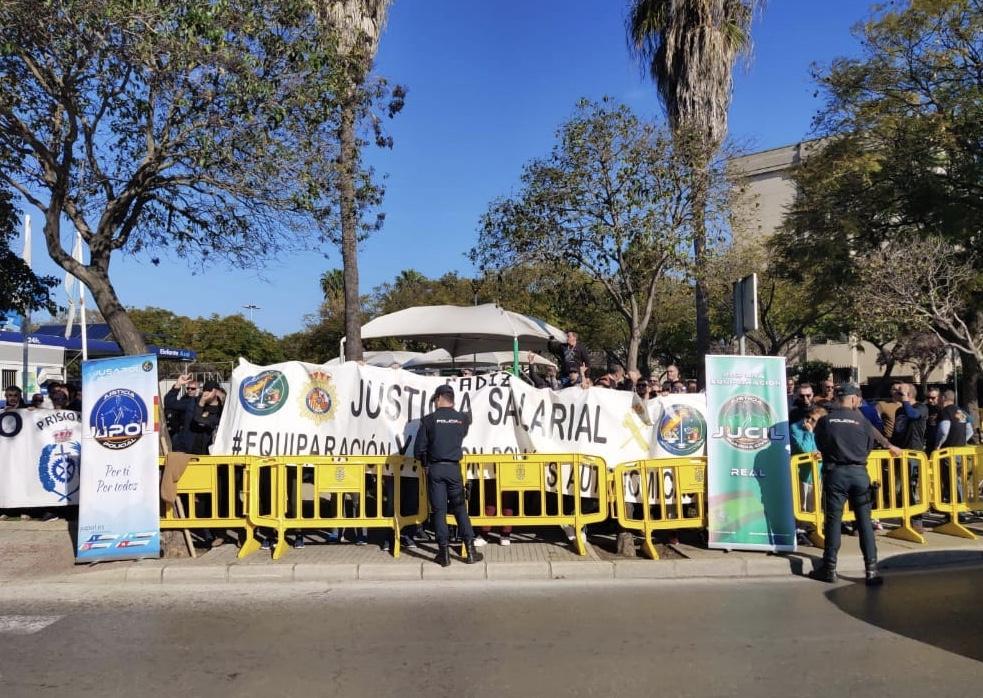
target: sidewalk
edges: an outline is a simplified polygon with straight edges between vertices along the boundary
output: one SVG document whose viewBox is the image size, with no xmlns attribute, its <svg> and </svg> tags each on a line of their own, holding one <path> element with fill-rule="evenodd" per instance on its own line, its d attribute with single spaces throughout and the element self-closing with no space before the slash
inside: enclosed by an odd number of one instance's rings
<svg viewBox="0 0 983 698">
<path fill-rule="evenodd" d="M 795 553 L 775 555 L 749 552 L 725 552 L 684 544 L 660 547 L 666 554 L 656 562 L 643 558 L 627 559 L 614 556 L 611 537 L 592 535 L 584 558 L 577 555 L 559 530 L 539 529 L 534 532 L 514 533 L 512 546 L 500 547 L 494 534 L 482 550 L 485 560 L 470 566 L 457 559 L 445 570 L 430 561 L 436 549 L 432 542 L 423 543 L 415 550 L 404 550 L 398 560 L 374 545 L 308 543 L 304 549 L 288 549 L 281 559 L 273 562 L 268 551 L 261 551 L 239 561 L 236 546 L 229 544 L 198 552 L 198 558 L 147 560 L 75 565 L 67 521 L 0 521 L 0 584 L 64 583 L 77 584 L 200 584 L 204 583 L 299 582 L 347 583 L 363 581 L 477 580 L 648 579 L 739 578 L 800 576 L 812 569 L 822 550 L 804 546 Z M 983 537 L 973 541 L 927 532 L 925 545 L 878 536 L 878 548 L 883 570 L 891 570 L 961 564 L 983 564 Z M 844 535 L 839 570 L 848 577 L 863 572 L 857 537 Z M 982 537 L 983 519 L 968 525 Z M 935 522 L 926 518 L 926 531 Z"/>
</svg>

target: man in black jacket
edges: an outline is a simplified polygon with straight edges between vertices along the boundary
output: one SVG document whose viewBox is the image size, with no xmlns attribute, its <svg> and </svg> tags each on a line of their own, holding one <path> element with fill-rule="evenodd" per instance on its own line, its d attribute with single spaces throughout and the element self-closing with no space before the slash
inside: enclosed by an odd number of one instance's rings
<svg viewBox="0 0 983 698">
<path fill-rule="evenodd" d="M 449 543 L 449 532 L 446 519 L 449 504 L 455 516 L 460 534 L 466 545 L 468 565 L 480 562 L 483 556 L 476 551 L 474 543 L 475 536 L 469 518 L 460 465 L 463 440 L 467 433 L 471 422 L 471 415 L 454 410 L 454 392 L 452 386 L 444 384 L 437 387 L 434 394 L 436 405 L 435 411 L 423 417 L 417 433 L 414 448 L 414 457 L 421 461 L 426 473 L 428 490 L 438 545 L 438 552 L 434 561 L 444 567 L 450 566 Z"/>
<path fill-rule="evenodd" d="M 560 360 L 561 387 L 567 387 L 572 384 L 569 378 L 571 374 L 576 373 L 583 379 L 583 370 L 590 365 L 589 353 L 585 347 L 578 343 L 578 333 L 573 330 L 566 330 L 567 344 L 561 344 L 555 341 L 549 341 L 549 348 Z"/>
<path fill-rule="evenodd" d="M 196 412 L 199 406 L 206 407 L 217 399 L 220 388 L 219 383 L 212 381 L 206 382 L 202 396 L 198 396 L 198 386 L 196 381 L 191 375 L 181 375 L 177 380 L 174 386 L 165 396 L 164 403 L 165 409 L 172 412 L 174 425 L 179 428 L 172 435 L 172 451 L 188 453 L 207 454 L 207 444 L 198 434 L 202 431 L 201 420 L 196 421 Z M 210 416 L 220 415 L 221 407 L 211 410 Z M 181 387 L 185 387 L 185 396 L 179 397 Z"/>
</svg>

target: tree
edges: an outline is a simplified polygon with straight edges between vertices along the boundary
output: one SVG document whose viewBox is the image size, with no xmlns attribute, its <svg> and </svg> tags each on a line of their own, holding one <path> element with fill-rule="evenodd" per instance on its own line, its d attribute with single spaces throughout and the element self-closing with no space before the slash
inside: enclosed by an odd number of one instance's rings
<svg viewBox="0 0 983 698">
<path fill-rule="evenodd" d="M 710 279 L 708 287 L 716 301 L 711 307 L 711 317 L 721 329 L 733 327 L 733 300 L 732 287 L 735 277 L 758 273 L 758 309 L 759 329 L 748 333 L 747 340 L 753 353 L 776 356 L 784 355 L 794 342 L 836 320 L 843 303 L 842 299 L 831 295 L 816 296 L 810 284 L 794 282 L 786 279 L 770 258 L 764 245 L 754 242 L 736 241 L 719 255 L 709 260 Z M 726 334 L 733 334 L 728 328 Z"/>
<path fill-rule="evenodd" d="M 871 20 L 855 28 L 864 54 L 859 58 L 835 60 L 828 68 L 817 70 L 816 78 L 827 100 L 815 123 L 815 135 L 823 139 L 823 145 L 793 172 L 799 193 L 782 231 L 775 236 L 774 248 L 793 281 L 805 271 L 822 268 L 824 278 L 812 287 L 819 294 L 850 294 L 860 282 L 860 270 L 888 246 L 900 255 L 919 240 L 939 238 L 959 253 L 983 248 L 983 185 L 983 51 L 983 0 L 915 0 L 907 4 L 883 6 Z M 973 256 L 973 280 L 952 289 L 959 299 L 936 287 L 948 301 L 961 303 L 963 327 L 932 324 L 945 342 L 959 345 L 963 367 L 961 392 L 971 404 L 977 402 L 980 361 L 971 341 L 983 328 L 983 289 L 976 280 L 983 271 L 981 257 Z M 894 263 L 895 278 L 918 277 L 923 283 L 925 270 L 934 265 L 933 259 L 907 256 L 908 264 Z M 910 329 L 922 328 L 920 314 L 899 318 Z"/>
<path fill-rule="evenodd" d="M 10 244 L 18 237 L 18 217 L 10 192 L 0 187 L 0 313 L 12 311 L 22 314 L 32 310 L 45 309 L 52 313 L 57 309 L 49 291 L 59 282 L 54 277 L 37 277 L 20 256 L 10 249 Z"/>
<path fill-rule="evenodd" d="M 729 107 L 732 95 L 732 69 L 737 58 L 751 49 L 750 28 L 758 0 L 634 0 L 627 23 L 629 45 L 656 84 L 659 96 L 691 170 L 693 197 L 693 246 L 694 252 L 697 353 L 702 356 L 709 352 L 710 328 L 706 265 L 707 236 L 704 218 L 710 193 L 712 157 L 726 138 Z M 702 361 L 698 372 L 703 375 Z"/>
<path fill-rule="evenodd" d="M 983 324 L 977 316 L 983 314 L 983 307 L 969 307 L 968 302 L 976 288 L 983 284 L 983 276 L 976 270 L 979 264 L 974 253 L 955 247 L 938 237 L 910 240 L 900 240 L 887 244 L 859 261 L 859 287 L 857 292 L 862 312 L 886 318 L 915 330 L 932 333 L 938 341 L 934 343 L 910 342 L 909 350 L 921 354 L 942 347 L 938 361 L 943 357 L 945 344 L 952 344 L 963 354 L 972 356 L 978 363 L 983 363 Z"/>
<path fill-rule="evenodd" d="M 346 359 L 361 360 L 363 354 L 357 253 L 361 219 L 359 201 L 360 144 L 356 131 L 359 117 L 369 111 L 374 93 L 366 84 L 385 24 L 391 0 L 314 0 L 322 26 L 328 29 L 326 33 L 336 44 L 343 61 L 345 82 L 341 94 L 339 109 L 340 114 L 336 134 L 338 145 L 338 194 L 344 279 Z M 367 181 L 362 181 L 362 198 L 376 204 L 382 195 Z M 402 107 L 403 90 L 397 89 L 389 110 L 391 116 Z"/>
<path fill-rule="evenodd" d="M 323 136 L 339 82 L 335 55 L 322 39 L 309 4 L 301 0 L 187 0 L 178 4 L 153 0 L 60 0 L 49 2 L 9 1 L 0 5 L 0 178 L 42 212 L 48 253 L 57 264 L 83 281 L 123 349 L 130 354 L 143 352 L 146 347 L 109 278 L 113 254 L 165 249 L 190 258 L 210 259 L 223 254 L 239 265 L 251 263 L 294 241 L 293 230 L 304 230 L 326 184 L 310 174 L 335 152 Z M 77 229 L 89 246 L 91 261 L 87 266 L 75 261 L 60 243 L 63 217 Z"/>
<path fill-rule="evenodd" d="M 533 160 L 524 167 L 519 194 L 494 201 L 482 220 L 478 244 L 471 250 L 471 257 L 483 270 L 507 268 L 515 264 L 534 263 L 581 271 L 603 287 L 625 325 L 627 340 L 627 368 L 637 370 L 640 344 L 651 320 L 661 279 L 688 271 L 688 250 L 692 233 L 690 180 L 684 159 L 667 131 L 639 120 L 627 106 L 580 101 L 573 117 L 558 130 L 558 143 L 547 158 Z M 721 218 L 724 194 L 721 173 L 715 169 L 713 184 L 704 197 L 714 221 Z"/>
</svg>

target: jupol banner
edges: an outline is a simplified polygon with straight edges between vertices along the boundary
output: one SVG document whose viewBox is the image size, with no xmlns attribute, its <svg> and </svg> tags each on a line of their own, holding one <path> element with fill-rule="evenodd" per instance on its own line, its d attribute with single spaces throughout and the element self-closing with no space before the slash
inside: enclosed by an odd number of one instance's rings
<svg viewBox="0 0 983 698">
<path fill-rule="evenodd" d="M 155 355 L 143 355 L 82 362 L 83 401 L 83 436 L 78 545 L 76 560 L 80 562 L 160 556 L 159 528 L 158 425 L 157 411 L 158 401 L 157 364 Z"/>
<path fill-rule="evenodd" d="M 0 509 L 36 507 L 57 507 L 78 504 L 81 431 L 79 415 L 73 411 L 38 409 L 32 410 L 20 409 L 0 412 Z"/>
<path fill-rule="evenodd" d="M 708 427 L 708 535 L 710 548 L 782 551 L 794 551 L 796 544 L 795 523 L 790 496 L 790 449 L 785 382 L 785 359 L 780 357 L 735 356 L 706 356 Z"/>
<path fill-rule="evenodd" d="M 213 454 L 252 455 L 410 455 L 420 418 L 431 410 L 430 398 L 438 385 L 448 383 L 455 388 L 456 408 L 472 413 L 472 426 L 464 443 L 465 453 L 576 453 L 602 457 L 610 469 L 622 462 L 669 455 L 704 456 L 706 436 L 704 395 L 676 395 L 643 403 L 631 392 L 603 389 L 554 391 L 535 388 L 507 373 L 456 378 L 419 376 L 403 370 L 360 365 L 351 361 L 335 367 L 291 362 L 259 367 L 242 360 L 233 373 L 230 395 L 211 450 Z M 584 485 L 585 497 L 597 488 Z"/>
</svg>

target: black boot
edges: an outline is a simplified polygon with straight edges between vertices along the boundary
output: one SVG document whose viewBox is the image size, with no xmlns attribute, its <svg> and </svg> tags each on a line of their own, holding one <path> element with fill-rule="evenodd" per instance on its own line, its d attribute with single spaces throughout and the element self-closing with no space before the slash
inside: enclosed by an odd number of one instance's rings
<svg viewBox="0 0 983 698">
<path fill-rule="evenodd" d="M 442 567 L 449 567 L 451 563 L 449 547 L 448 545 L 440 545 L 437 554 L 433 560 Z"/>
<path fill-rule="evenodd" d="M 827 583 L 834 583 L 838 581 L 838 579 L 835 566 L 829 566 L 824 563 L 819 567 L 810 572 L 808 576 L 813 579 Z"/>
<path fill-rule="evenodd" d="M 466 547 L 467 555 L 466 564 L 475 564 L 483 560 L 483 555 L 477 552 L 473 539 L 471 539 L 466 541 L 465 545 Z"/>
<path fill-rule="evenodd" d="M 881 586 L 883 583 L 883 578 L 880 574 L 876 562 L 865 565 L 865 584 L 868 586 Z"/>
</svg>

